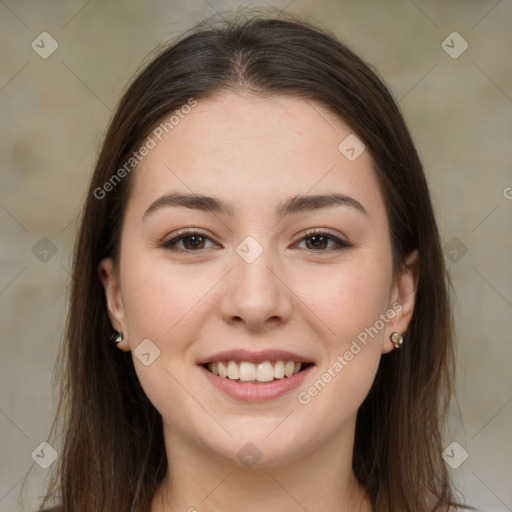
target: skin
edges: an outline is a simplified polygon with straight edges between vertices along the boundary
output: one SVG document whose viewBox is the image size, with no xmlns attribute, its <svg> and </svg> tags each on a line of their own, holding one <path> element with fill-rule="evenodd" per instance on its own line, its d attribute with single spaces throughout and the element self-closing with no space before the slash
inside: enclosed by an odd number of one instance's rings
<svg viewBox="0 0 512 512">
<path fill-rule="evenodd" d="M 248 94 L 224 93 L 201 101 L 145 158 L 135 172 L 123 226 L 119 262 L 103 259 L 99 268 L 112 325 L 125 334 L 119 349 L 132 351 L 147 338 L 160 349 L 160 356 L 147 367 L 134 355 L 135 370 L 147 395 L 162 416 L 169 471 L 154 498 L 151 511 L 313 511 L 371 510 L 367 497 L 356 481 L 351 468 L 356 413 L 371 387 L 381 356 L 394 349 L 390 339 L 391 332 L 405 332 L 413 313 L 419 256 L 412 252 L 403 271 L 393 276 L 388 220 L 368 150 L 351 163 L 337 148 L 352 130 L 316 103 L 288 97 L 259 98 Z M 200 359 L 223 350 L 238 348 L 254 351 L 277 348 L 304 355 L 316 366 L 301 386 L 279 398 L 261 403 L 241 402 L 224 395 L 207 381 L 196 363 Z M 353 340 L 397 303 L 402 307 L 350 362 L 306 405 L 298 402 L 297 393 L 306 390 L 350 347 Z M 334 206 L 277 218 L 275 205 L 294 195 L 336 193 L 347 195 L 363 204 L 367 216 L 352 206 Z M 144 213 L 159 196 L 173 192 L 205 194 L 233 204 L 233 217 L 181 207 L 161 207 L 144 217 Z M 197 228 L 205 237 L 196 249 L 188 238 L 174 246 L 190 252 L 186 255 L 161 246 L 183 228 Z M 336 242 L 325 242 L 317 249 L 303 232 L 314 227 L 353 245 L 335 252 Z M 234 251 L 247 236 L 255 238 L 264 252 L 249 264 Z M 241 463 L 236 454 L 249 441 L 262 453 L 258 463 L 250 468 Z"/>
</svg>

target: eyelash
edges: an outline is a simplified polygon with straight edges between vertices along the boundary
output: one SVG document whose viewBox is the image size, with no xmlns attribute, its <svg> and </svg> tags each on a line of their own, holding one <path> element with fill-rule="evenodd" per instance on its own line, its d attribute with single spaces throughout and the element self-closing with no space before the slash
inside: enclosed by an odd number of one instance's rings
<svg viewBox="0 0 512 512">
<path fill-rule="evenodd" d="M 305 232 L 299 242 L 303 241 L 314 236 L 321 236 L 326 238 L 331 241 L 335 242 L 338 246 L 333 248 L 321 250 L 305 249 L 311 252 L 318 253 L 330 253 L 334 251 L 340 251 L 354 246 L 324 231 L 317 229 L 313 229 Z M 195 252 L 201 252 L 201 250 L 195 251 L 194 250 L 182 249 L 174 247 L 177 243 L 187 238 L 194 236 L 199 236 L 205 239 L 211 240 L 212 239 L 200 231 L 190 230 L 181 233 L 169 240 L 163 242 L 161 246 L 164 249 L 179 253 L 190 255 Z"/>
</svg>

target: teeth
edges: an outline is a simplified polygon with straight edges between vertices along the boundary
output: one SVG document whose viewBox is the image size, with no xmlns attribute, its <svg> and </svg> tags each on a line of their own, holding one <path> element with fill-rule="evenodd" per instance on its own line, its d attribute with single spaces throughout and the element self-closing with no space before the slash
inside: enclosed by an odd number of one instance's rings
<svg viewBox="0 0 512 512">
<path fill-rule="evenodd" d="M 241 362 L 239 366 L 239 377 L 240 381 L 249 381 L 256 380 L 256 373 L 257 375 L 256 367 L 253 363 L 247 362 Z M 231 360 L 229 364 L 232 364 Z M 233 364 L 237 364 L 234 361 Z"/>
<path fill-rule="evenodd" d="M 274 376 L 279 379 L 283 378 L 285 374 L 285 366 L 283 361 L 277 361 L 274 365 Z"/>
<path fill-rule="evenodd" d="M 276 379 L 281 379 L 285 377 L 290 377 L 301 370 L 302 364 L 294 361 L 284 361 L 280 360 L 273 362 L 267 361 L 256 364 L 244 361 L 238 363 L 232 360 L 228 361 L 209 363 L 208 368 L 211 372 L 221 377 L 242 382 L 270 382 Z"/>
<path fill-rule="evenodd" d="M 256 368 L 256 379 L 260 382 L 266 382 L 273 381 L 275 376 L 274 373 L 274 368 L 270 362 L 266 361 L 258 364 Z"/>
<path fill-rule="evenodd" d="M 224 378 L 226 378 L 228 375 L 227 365 L 226 365 L 222 362 L 219 361 L 218 364 L 218 375 Z"/>
<path fill-rule="evenodd" d="M 229 361 L 227 371 L 228 369 L 228 378 L 232 380 L 236 380 L 239 379 L 239 366 L 233 361 Z"/>
<path fill-rule="evenodd" d="M 293 361 L 287 361 L 285 367 L 285 373 L 286 377 L 290 377 L 293 375 L 295 366 L 295 362 Z"/>
</svg>

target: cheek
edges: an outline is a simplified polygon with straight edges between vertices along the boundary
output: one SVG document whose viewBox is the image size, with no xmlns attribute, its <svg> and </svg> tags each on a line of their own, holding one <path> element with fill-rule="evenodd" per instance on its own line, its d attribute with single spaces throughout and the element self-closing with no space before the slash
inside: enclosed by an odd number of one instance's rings
<svg viewBox="0 0 512 512">
<path fill-rule="evenodd" d="M 189 377 L 189 349 L 200 336 L 208 315 L 212 310 L 208 299 L 212 296 L 209 292 L 218 280 L 214 272 L 201 272 L 192 265 L 177 267 L 138 255 L 137 264 L 128 264 L 135 262 L 135 253 L 126 251 L 126 272 L 122 277 L 124 302 L 129 335 L 129 341 L 135 368 L 138 378 L 147 397 L 166 419 L 178 424 L 185 419 L 198 414 L 193 401 L 183 387 Z M 150 351 L 151 364 L 147 365 L 138 356 L 142 351 L 137 349 L 142 341 L 148 339 L 152 342 L 144 352 Z"/>
<path fill-rule="evenodd" d="M 328 414 L 336 423 L 356 411 L 369 391 L 378 368 L 388 322 L 395 316 L 388 302 L 391 279 L 391 260 L 385 258 L 361 257 L 334 270 L 332 268 L 318 274 L 314 278 L 303 280 L 303 289 L 308 298 L 304 301 L 313 311 L 318 319 L 315 328 L 317 332 L 321 329 L 324 334 L 323 347 L 326 352 L 326 358 L 318 373 L 318 379 L 311 388 L 300 390 L 304 393 L 298 397 L 299 403 L 306 405 L 314 401 L 313 408 L 328 409 L 337 403 L 340 407 L 331 410 Z"/>
<path fill-rule="evenodd" d="M 136 341 L 140 336 L 154 338 L 157 343 L 171 337 L 176 338 L 174 332 L 182 328 L 184 320 L 190 329 L 197 321 L 195 314 L 201 309 L 196 307 L 207 295 L 209 290 L 215 285 L 214 272 L 210 273 L 200 272 L 192 265 L 179 267 L 142 257 L 137 259 L 137 264 L 131 265 L 125 275 L 121 277 L 123 285 L 123 298 L 130 336 Z"/>
<path fill-rule="evenodd" d="M 385 313 L 389 306 L 388 302 L 391 283 L 391 262 L 385 257 L 380 260 L 370 255 L 347 259 L 347 261 L 335 266 L 326 266 L 318 268 L 315 272 L 303 272 L 296 282 L 300 283 L 298 293 L 303 299 L 304 303 L 312 309 L 323 323 L 330 342 L 329 347 L 333 350 L 341 350 L 366 329 L 374 325 L 381 315 Z"/>
</svg>

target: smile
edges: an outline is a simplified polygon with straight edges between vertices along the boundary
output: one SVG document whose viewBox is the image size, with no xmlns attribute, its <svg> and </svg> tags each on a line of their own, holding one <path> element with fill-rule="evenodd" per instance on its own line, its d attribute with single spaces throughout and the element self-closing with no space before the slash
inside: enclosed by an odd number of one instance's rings
<svg viewBox="0 0 512 512">
<path fill-rule="evenodd" d="M 203 364 L 198 366 L 207 381 L 216 389 L 236 400 L 246 402 L 261 402 L 276 399 L 289 393 L 301 385 L 314 368 L 316 364 L 300 363 L 289 361 L 277 360 L 273 365 L 271 361 L 266 361 L 259 363 L 248 363 L 254 366 L 254 370 L 250 369 L 246 376 L 252 380 L 240 380 L 240 368 L 244 377 L 245 360 L 238 363 L 231 360 L 225 364 L 221 361 L 221 367 L 228 372 L 231 364 L 231 372 L 239 371 L 238 375 L 232 372 L 233 377 L 238 376 L 238 379 L 233 379 L 228 376 L 222 377 L 208 369 L 209 363 L 214 370 L 214 362 Z M 266 378 L 270 379 L 270 370 L 272 370 L 273 380 L 260 381 L 252 378 L 260 365 L 268 373 Z M 281 362 L 284 367 L 288 364 L 288 373 L 290 373 L 293 363 L 293 371 L 291 376 L 274 377 L 282 373 Z M 219 372 L 219 365 L 217 360 L 217 372 Z M 296 373 L 296 364 L 300 365 Z"/>
<path fill-rule="evenodd" d="M 288 360 L 264 361 L 256 364 L 248 361 L 241 361 L 227 360 L 208 363 L 203 365 L 207 370 L 217 376 L 238 382 L 249 383 L 266 383 L 291 377 L 306 369 L 312 363 L 304 363 Z"/>
</svg>

